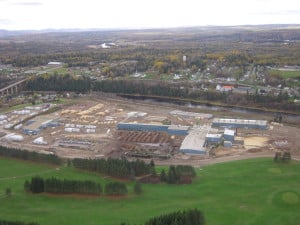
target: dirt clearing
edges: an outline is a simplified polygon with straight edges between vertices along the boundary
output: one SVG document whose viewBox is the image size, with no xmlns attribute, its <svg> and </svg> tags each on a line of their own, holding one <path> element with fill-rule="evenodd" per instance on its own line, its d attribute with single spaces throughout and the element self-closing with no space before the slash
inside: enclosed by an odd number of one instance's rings
<svg viewBox="0 0 300 225">
<path fill-rule="evenodd" d="M 251 137 L 245 137 L 244 140 L 244 146 L 246 150 L 257 148 L 259 148 L 266 147 L 268 144 L 269 139 L 268 137 L 264 137 L 255 136 Z"/>
</svg>

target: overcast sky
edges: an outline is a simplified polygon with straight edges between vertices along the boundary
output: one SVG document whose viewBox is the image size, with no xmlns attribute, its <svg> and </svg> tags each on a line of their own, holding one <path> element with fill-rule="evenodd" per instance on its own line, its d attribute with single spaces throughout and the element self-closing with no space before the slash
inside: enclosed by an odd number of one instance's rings
<svg viewBox="0 0 300 225">
<path fill-rule="evenodd" d="M 0 0 L 0 29 L 17 30 L 39 29 L 84 28 L 141 28 L 164 27 L 196 26 L 211 25 L 229 25 L 260 24 L 282 24 L 295 23 L 300 24 L 300 0 L 180 0 L 77 0 Z"/>
</svg>

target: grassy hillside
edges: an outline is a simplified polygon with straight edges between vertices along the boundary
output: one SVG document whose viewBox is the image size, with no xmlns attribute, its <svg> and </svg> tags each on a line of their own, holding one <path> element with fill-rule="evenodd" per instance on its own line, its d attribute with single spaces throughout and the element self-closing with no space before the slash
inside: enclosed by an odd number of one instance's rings
<svg viewBox="0 0 300 225">
<path fill-rule="evenodd" d="M 226 224 L 237 225 L 246 225 L 255 224 L 274 225 L 279 224 L 294 225 L 299 224 L 300 218 L 300 185 L 299 180 L 300 164 L 295 162 L 288 164 L 276 164 L 270 159 L 253 159 L 213 165 L 197 169 L 198 176 L 192 185 L 142 185 L 144 192 L 141 196 L 134 196 L 133 191 L 133 184 L 128 182 L 129 196 L 123 199 L 111 199 L 106 197 L 88 198 L 66 196 L 62 197 L 47 196 L 43 194 L 37 195 L 28 194 L 23 191 L 23 184 L 25 179 L 29 179 L 34 174 L 39 174 L 43 177 L 57 177 L 62 178 L 99 181 L 103 184 L 109 180 L 96 175 L 76 171 L 70 168 L 62 168 L 58 169 L 42 165 L 38 165 L 7 159 L 0 158 L 0 212 L 0 219 L 12 220 L 35 221 L 43 225 L 62 224 L 95 225 L 103 224 L 108 225 L 119 224 L 122 220 L 132 224 L 141 223 L 152 217 L 165 213 L 188 208 L 197 208 L 203 211 L 208 225 L 222 225 Z M 6 198 L 4 190 L 10 186 L 13 195 Z"/>
</svg>

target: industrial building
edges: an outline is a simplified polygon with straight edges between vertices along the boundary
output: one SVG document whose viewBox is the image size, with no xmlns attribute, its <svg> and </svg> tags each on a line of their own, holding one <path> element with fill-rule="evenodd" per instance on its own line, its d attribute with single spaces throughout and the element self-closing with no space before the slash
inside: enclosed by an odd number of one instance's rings
<svg viewBox="0 0 300 225">
<path fill-rule="evenodd" d="M 173 125 L 152 124 L 135 123 L 119 123 L 117 126 L 118 129 L 121 130 L 135 131 L 152 132 L 166 132 L 170 135 L 186 136 L 187 135 L 189 130 L 189 126 Z"/>
<path fill-rule="evenodd" d="M 160 132 L 167 132 L 169 127 L 169 125 L 153 124 L 134 123 L 119 123 L 117 126 L 118 129 L 120 130 L 137 131 L 142 131 L 147 132 L 151 131 Z"/>
<path fill-rule="evenodd" d="M 174 110 L 169 113 L 172 115 L 176 115 L 184 117 L 191 117 L 203 119 L 212 119 L 213 117 L 213 115 L 211 114 L 199 113 L 193 112 L 189 112 L 178 110 Z"/>
<path fill-rule="evenodd" d="M 226 129 L 225 129 L 223 137 L 225 141 L 227 141 L 234 142 L 235 132 L 234 130 Z"/>
<path fill-rule="evenodd" d="M 188 135 L 189 130 L 190 128 L 189 126 L 175 125 L 170 125 L 168 128 L 167 133 L 168 131 L 169 135 L 185 136 Z"/>
<path fill-rule="evenodd" d="M 223 144 L 225 148 L 231 148 L 232 146 L 232 142 L 228 141 L 224 141 L 224 144 Z"/>
<path fill-rule="evenodd" d="M 212 123 L 213 128 L 214 127 L 233 128 L 240 128 L 253 129 L 257 129 L 266 130 L 267 128 L 267 121 L 265 120 L 254 120 L 236 119 L 229 119 L 219 118 L 215 118 Z"/>
<path fill-rule="evenodd" d="M 204 127 L 193 128 L 185 138 L 182 143 L 180 148 L 180 152 L 188 154 L 193 154 L 202 155 L 206 154 L 205 142 L 205 138 L 207 131 L 207 127 L 204 126 Z"/>
<path fill-rule="evenodd" d="M 46 128 L 49 127 L 56 127 L 60 125 L 60 122 L 56 119 L 51 118 L 46 116 L 40 116 L 28 121 L 23 127 L 23 133 L 24 133 L 28 135 L 37 135 L 41 130 Z"/>
<path fill-rule="evenodd" d="M 210 144 L 217 144 L 222 142 L 222 136 L 224 135 L 220 134 L 206 134 L 205 138 L 206 142 L 208 142 Z"/>
</svg>

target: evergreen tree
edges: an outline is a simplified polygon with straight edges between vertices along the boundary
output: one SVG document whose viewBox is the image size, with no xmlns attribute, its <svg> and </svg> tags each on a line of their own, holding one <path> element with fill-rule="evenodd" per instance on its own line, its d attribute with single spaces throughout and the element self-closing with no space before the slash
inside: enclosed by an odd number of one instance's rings
<svg viewBox="0 0 300 225">
<path fill-rule="evenodd" d="M 129 179 L 133 181 L 136 179 L 135 174 L 135 172 L 133 168 L 131 168 L 130 171 L 130 175 Z"/>
<path fill-rule="evenodd" d="M 145 225 L 205 225 L 205 220 L 203 215 L 202 212 L 196 209 L 192 209 L 194 210 L 180 211 L 179 211 L 167 214 L 152 218 L 145 222 Z"/>
<path fill-rule="evenodd" d="M 142 160 L 138 160 L 130 162 L 128 160 L 124 159 L 112 159 L 110 158 L 106 160 L 104 159 L 73 159 L 72 163 L 75 168 L 91 171 L 100 173 L 115 177 L 125 178 L 130 179 L 135 179 L 136 176 L 141 176 L 146 175 L 151 173 L 151 166 L 143 161 Z"/>
<path fill-rule="evenodd" d="M 39 225 L 38 223 L 34 223 L 34 222 L 27 223 L 19 221 L 12 221 L 0 220 L 0 225 Z"/>
<path fill-rule="evenodd" d="M 150 164 L 151 170 L 151 174 L 154 176 L 158 175 L 157 174 L 155 168 L 155 164 L 153 160 L 154 159 L 151 159 Z"/>
<path fill-rule="evenodd" d="M 110 182 L 105 185 L 105 194 L 110 195 L 126 195 L 128 192 L 127 188 L 125 184 L 120 182 Z"/>
<path fill-rule="evenodd" d="M 282 160 L 284 162 L 290 162 L 291 160 L 291 153 L 286 151 L 283 153 Z"/>
<path fill-rule="evenodd" d="M 291 161 L 291 153 L 286 151 L 284 153 L 283 151 L 283 155 L 281 152 L 276 152 L 274 158 L 274 162 L 284 162 L 286 163 Z"/>
<path fill-rule="evenodd" d="M 176 171 L 175 166 L 170 166 L 167 174 L 167 182 L 171 184 L 173 184 L 177 183 L 178 179 L 177 177 L 178 177 L 176 173 Z"/>
<path fill-rule="evenodd" d="M 81 194 L 92 194 L 101 195 L 103 192 L 101 184 L 98 184 L 92 181 L 83 181 L 69 180 L 63 179 L 65 180 L 60 180 L 56 178 L 44 179 L 38 177 L 34 177 L 33 179 L 32 177 L 31 183 L 27 181 L 25 181 L 24 185 L 24 189 L 27 191 L 32 191 L 30 192 L 37 193 L 46 192 L 51 193 L 70 194 L 74 193 Z M 43 183 L 43 190 L 41 187 L 41 183 Z"/>
<path fill-rule="evenodd" d="M 36 162 L 40 162 L 52 164 L 56 165 L 60 165 L 62 161 L 61 160 L 57 155 L 51 155 L 34 152 L 29 151 L 25 150 L 16 149 L 8 147 L 0 146 L 0 156 L 2 156 L 14 158 Z"/>
<path fill-rule="evenodd" d="M 153 159 L 151 159 L 150 164 L 151 167 L 155 167 L 155 164 Z"/>
<path fill-rule="evenodd" d="M 274 162 L 278 162 L 281 161 L 281 152 L 276 152 L 274 158 Z"/>
<path fill-rule="evenodd" d="M 30 189 L 32 193 L 40 193 L 44 192 L 44 181 L 41 177 L 35 176 L 37 177 L 33 177 L 31 180 Z"/>
<path fill-rule="evenodd" d="M 31 191 L 31 186 L 29 181 L 27 179 L 24 184 L 24 190 L 27 192 Z"/>
<path fill-rule="evenodd" d="M 134 186 L 134 193 L 139 195 L 140 194 L 142 193 L 142 188 L 141 183 L 137 181 Z"/>
<path fill-rule="evenodd" d="M 166 174 L 164 168 L 161 172 L 160 177 L 161 182 L 166 182 L 167 180 Z"/>
<path fill-rule="evenodd" d="M 5 193 L 7 197 L 10 197 L 12 194 L 11 188 L 6 188 Z"/>
</svg>

